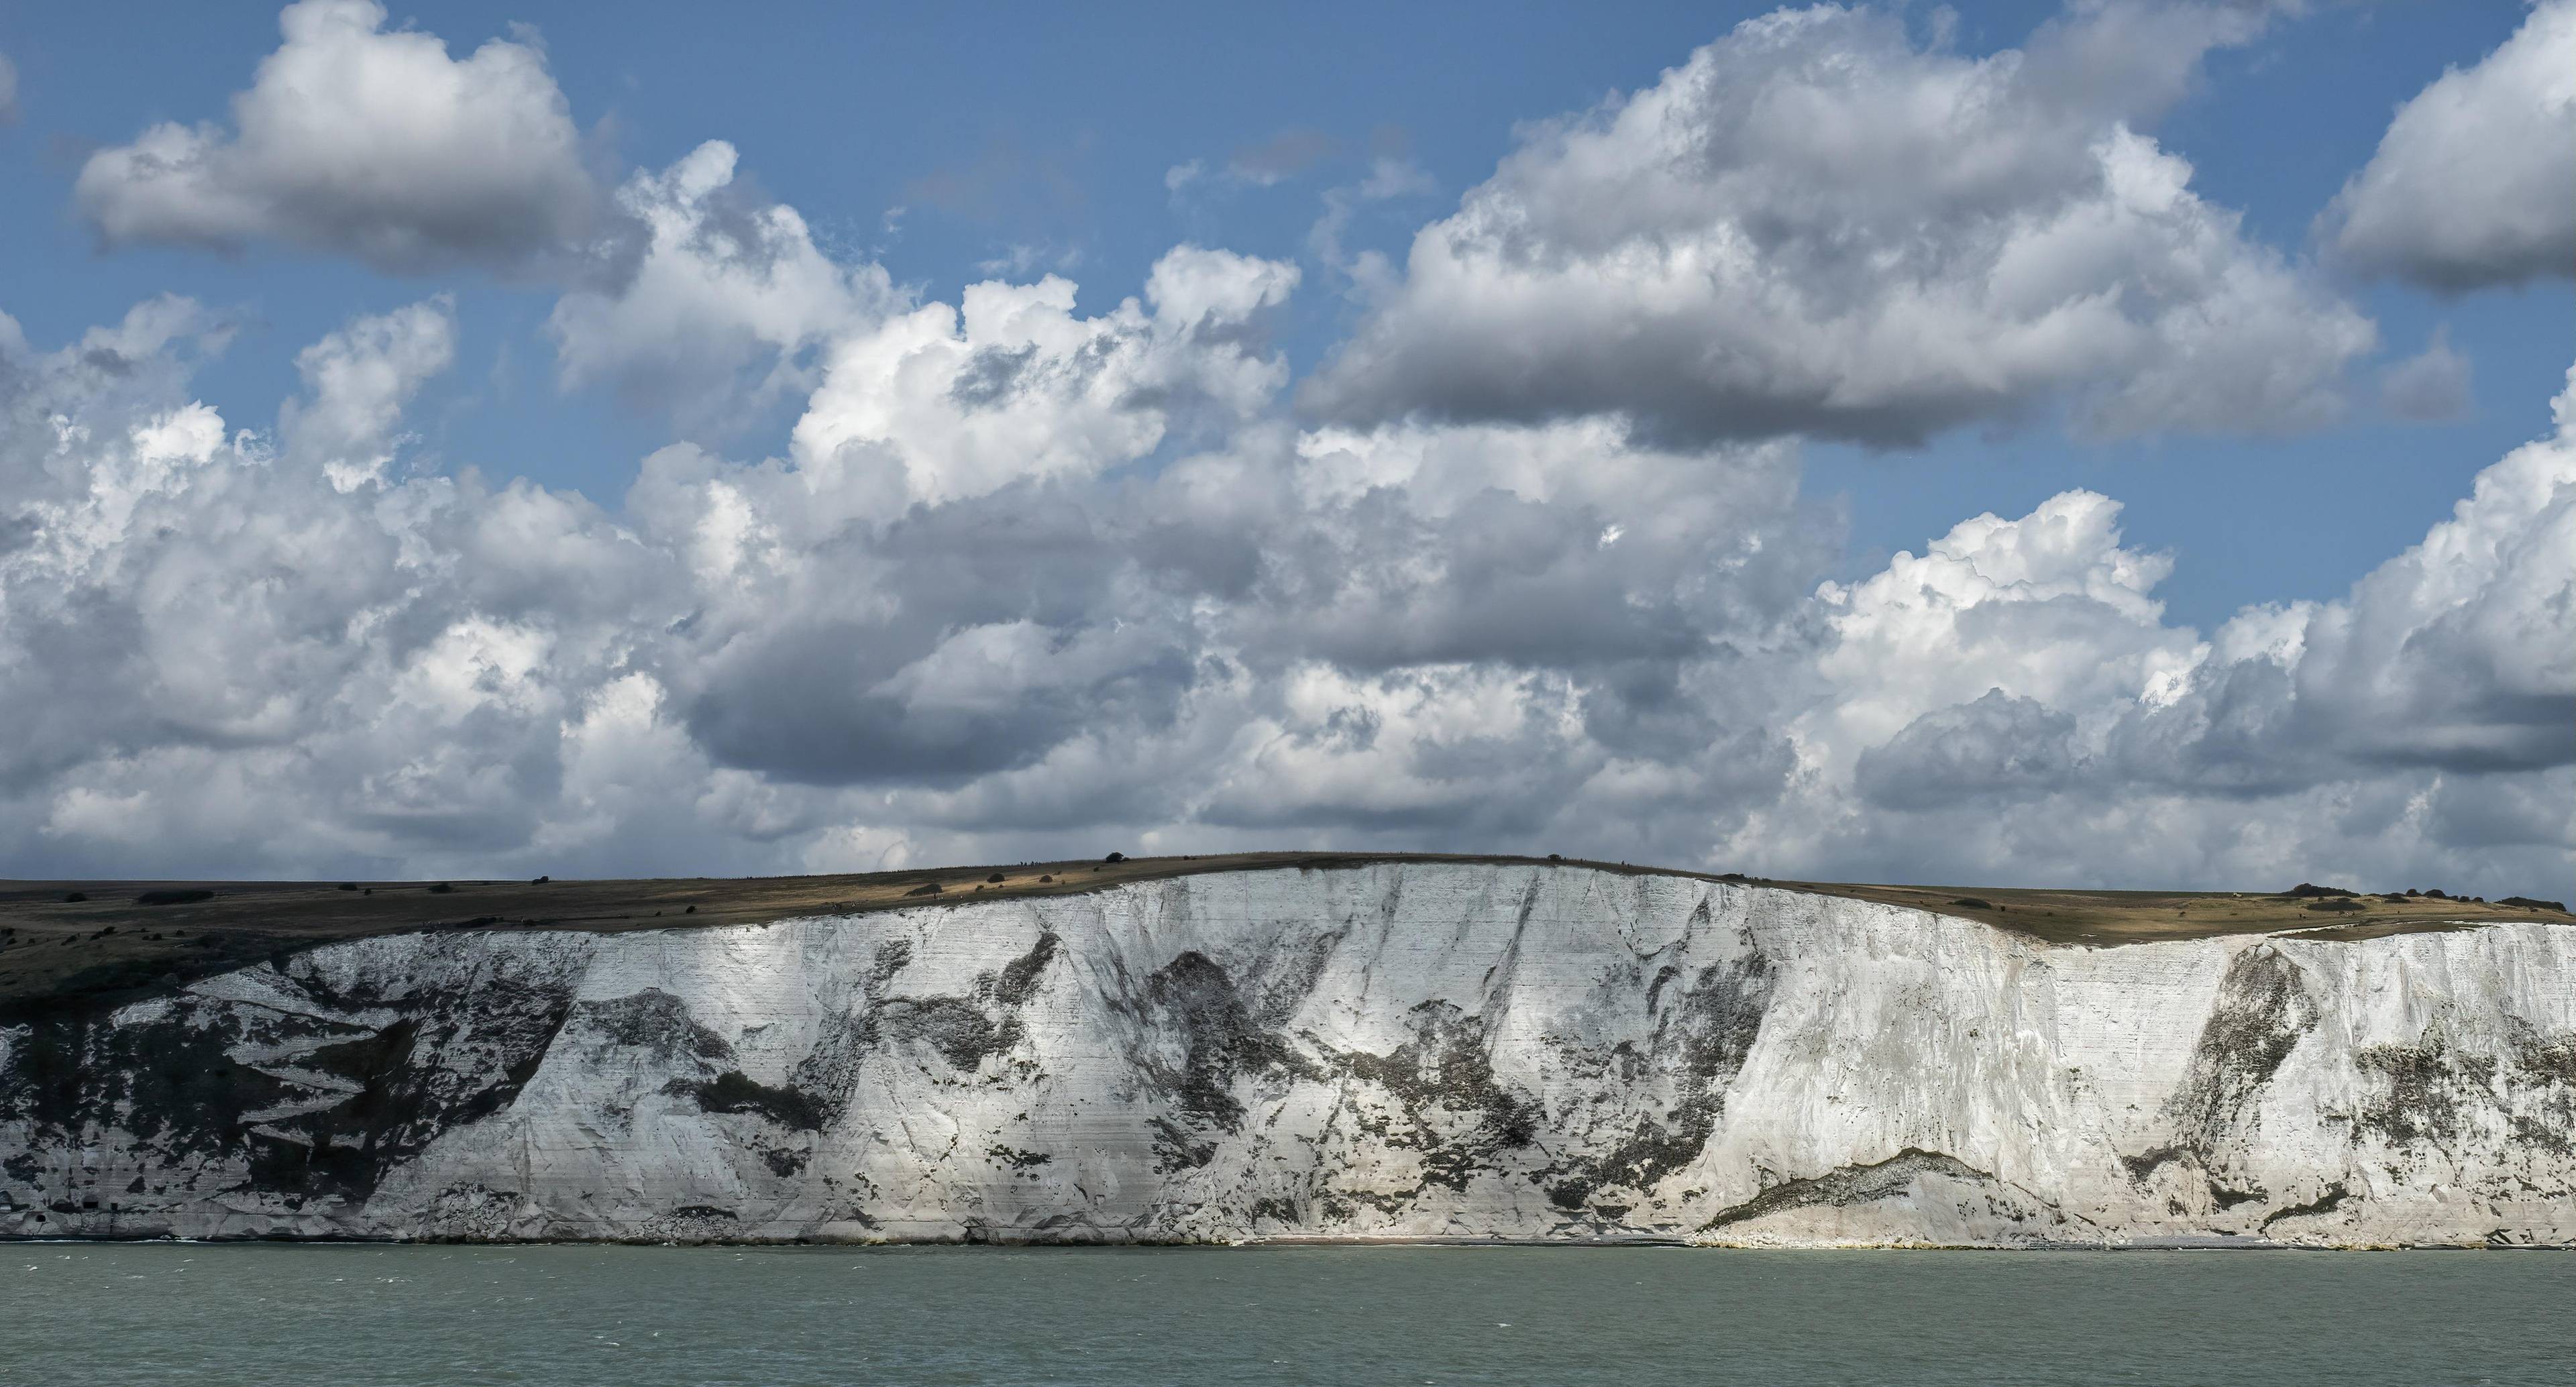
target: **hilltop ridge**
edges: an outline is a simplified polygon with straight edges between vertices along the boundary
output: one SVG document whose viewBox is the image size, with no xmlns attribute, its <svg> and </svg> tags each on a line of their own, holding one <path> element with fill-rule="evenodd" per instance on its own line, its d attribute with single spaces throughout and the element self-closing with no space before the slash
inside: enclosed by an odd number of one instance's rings
<svg viewBox="0 0 2576 1387">
<path fill-rule="evenodd" d="M 2331 940 L 2460 928 L 2501 920 L 2575 920 L 2568 913 L 2444 896 L 2367 896 L 2311 887 L 2279 892 L 2125 891 L 1815 882 L 1561 857 L 1395 852 L 1277 851 L 920 868 L 874 873 L 767 877 L 398 881 L 0 880 L 0 1009 L 50 998 L 143 992 L 285 951 L 383 934 L 462 929 L 618 931 L 757 924 L 922 906 L 1081 894 L 1141 882 L 1233 871 L 1321 870 L 1389 863 L 1551 865 L 1615 873 L 1743 883 L 1901 906 L 1982 921 L 2050 944 L 2100 946 L 2288 931 Z"/>
</svg>

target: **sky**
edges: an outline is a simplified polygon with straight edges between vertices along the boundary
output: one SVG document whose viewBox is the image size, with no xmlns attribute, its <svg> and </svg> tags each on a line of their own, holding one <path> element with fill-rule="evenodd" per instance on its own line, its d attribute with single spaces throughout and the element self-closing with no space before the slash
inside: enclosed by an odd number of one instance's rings
<svg viewBox="0 0 2576 1387">
<path fill-rule="evenodd" d="M 2297 879 L 2565 896 L 2576 820 L 2576 4 L 2079 3 L 1822 7 L 994 7 L 539 10 L 307 0 L 287 7 L 16 7 L 0 21 L 0 726 L 0 873 L 33 877 L 725 874 L 1304 845 L 1548 852 L 1795 877 L 2275 890 Z"/>
</svg>

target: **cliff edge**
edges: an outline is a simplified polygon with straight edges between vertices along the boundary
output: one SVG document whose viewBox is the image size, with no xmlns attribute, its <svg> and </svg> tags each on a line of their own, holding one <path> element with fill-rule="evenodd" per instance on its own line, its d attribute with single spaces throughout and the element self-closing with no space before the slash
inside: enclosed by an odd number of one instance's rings
<svg viewBox="0 0 2576 1387">
<path fill-rule="evenodd" d="M 2212 935 L 2106 947 L 2053 942 L 1941 909 L 1742 881 L 1576 865 L 1454 859 L 1201 870 L 1088 888 L 684 928 L 404 929 L 281 952 L 129 996 L 77 997 L 0 1017 L 0 1236 L 1083 1241 L 1223 1241 L 1291 1238 L 1646 1239 L 1778 1245 L 2576 1244 L 2576 929 L 2553 912 L 2445 929 Z"/>
</svg>

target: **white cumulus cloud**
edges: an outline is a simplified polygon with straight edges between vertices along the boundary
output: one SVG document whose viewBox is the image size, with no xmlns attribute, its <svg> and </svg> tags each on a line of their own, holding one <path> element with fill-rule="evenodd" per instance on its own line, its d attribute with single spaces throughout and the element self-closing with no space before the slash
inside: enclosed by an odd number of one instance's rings
<svg viewBox="0 0 2576 1387">
<path fill-rule="evenodd" d="M 2153 25 L 2121 5 L 2045 30 L 2031 48 L 1978 59 L 1915 43 L 1895 14 L 1822 6 L 1750 19 L 1645 90 L 1534 128 L 1487 182 L 1415 238 L 1404 273 L 1306 392 L 1314 410 L 1360 423 L 1406 415 L 1519 420 L 1617 412 L 1659 438 L 1694 441 L 1804 434 L 1900 446 L 1973 419 L 2006 419 L 2063 401 L 2089 433 L 2127 434 L 2169 429 L 2277 431 L 2322 423 L 2340 408 L 2343 367 L 2375 342 L 2373 325 L 2275 252 L 2241 235 L 2238 216 L 2191 191 L 2191 166 L 2128 122 L 2169 100 L 2204 48 L 2252 29 L 2254 18 L 2193 6 L 2162 7 Z"/>
<path fill-rule="evenodd" d="M 1802 763 L 1793 788 L 1734 839 L 1745 854 L 1774 853 L 1804 872 L 1892 871 L 1919 880 L 2175 879 L 2242 887 L 2325 874 L 2386 887 L 2469 876 L 2564 885 L 2576 799 L 2576 480 L 2576 388 L 2556 401 L 2557 429 L 2485 469 L 2451 517 L 2333 601 L 2250 607 L 2210 635 L 2166 623 L 2151 593 L 2170 561 L 2123 546 L 2112 501 L 2090 492 L 2063 493 L 2017 521 L 1980 517 L 1860 584 L 1822 589 L 1832 629 L 1793 727 Z"/>
<path fill-rule="evenodd" d="M 1129 298 L 1098 318 L 1075 315 L 1075 284 L 1052 274 L 1031 285 L 991 281 L 967 287 L 959 305 L 930 304 L 833 343 L 822 383 L 793 432 L 793 454 L 808 476 L 845 493 L 858 511 L 892 515 L 907 505 L 981 495 L 1021 478 L 1088 474 L 1144 456 L 1160 445 L 1171 425 L 1202 411 L 1227 424 L 1259 410 L 1286 381 L 1285 359 L 1263 350 L 1252 330 L 1260 313 L 1283 302 L 1300 277 L 1294 265 L 1183 245 L 1163 255 L 1150 272 L 1144 302 Z"/>
<path fill-rule="evenodd" d="M 251 88 L 234 96 L 231 129 L 214 123 L 154 125 L 129 144 L 93 153 L 79 173 L 74 196 L 82 214 L 108 244 L 165 243 L 232 249 L 271 240 L 355 257 L 385 271 L 414 272 L 465 261 L 510 266 L 560 247 L 590 227 L 597 198 L 565 100 L 534 43 L 494 38 L 460 61 L 433 34 L 386 28 L 387 12 L 373 0 L 299 0 L 280 15 L 284 44 L 262 61 Z"/>
<path fill-rule="evenodd" d="M 617 194 L 617 204 L 643 231 L 640 259 L 614 281 L 578 287 L 559 300 L 546 326 L 557 345 L 559 376 L 567 388 L 608 382 L 632 399 L 664 405 L 689 416 L 707 416 L 732 404 L 750 372 L 753 399 L 765 399 L 806 380 L 800 372 L 803 353 L 839 334 L 861 329 L 894 305 L 894 293 L 882 267 L 840 265 L 816 246 L 806 221 L 791 207 L 762 198 L 737 177 L 738 152 L 726 142 L 710 140 L 662 171 L 635 173 Z"/>
<path fill-rule="evenodd" d="M 721 141 L 626 180 L 549 323 L 562 375 L 708 420 L 769 403 L 799 413 L 778 457 L 677 442 L 645 457 L 623 502 L 403 464 L 423 386 L 457 358 L 457 317 L 444 297 L 350 320 L 294 357 L 304 384 L 269 428 L 195 386 L 225 320 L 173 297 L 49 348 L 0 315 L 0 726 L 0 874 L 752 872 L 1265 845 L 1553 851 L 1784 875 L 2274 888 L 2300 878 L 2563 895 L 2576 777 L 2576 419 L 2488 466 L 2451 516 L 2336 599 L 2254 606 L 2210 632 L 2171 620 L 2157 593 L 2179 563 L 2123 535 L 2116 483 L 1962 521 L 1855 577 L 1837 504 L 1801 495 L 1799 434 L 1899 443 L 1956 424 L 2063 408 L 2094 432 L 2287 426 L 2331 414 L 2372 326 L 2190 189 L 2190 168 L 2143 132 L 2191 85 L 2204 50 L 2260 31 L 2262 6 L 2083 4 L 2012 53 L 1970 59 L 1878 12 L 1795 10 L 1743 26 L 1639 94 L 1537 130 L 1396 268 L 1323 254 L 1365 307 L 1301 423 L 1271 321 L 1301 288 L 1297 265 L 1188 244 L 1099 299 L 1024 268 L 941 299 L 825 253 L 802 215 L 757 190 Z M 293 232 L 255 170 L 286 142 L 245 114 L 136 186 L 256 211 L 225 237 L 288 239 L 405 267 L 561 242 L 561 226 L 471 246 L 345 230 L 421 225 L 383 209 Z M 335 44 L 396 74 L 474 68 L 369 8 L 304 6 L 242 109 L 340 90 L 294 65 Z M 2466 363 L 2439 337 L 2381 379 L 2390 409 L 2432 414 L 2465 391 Z M 1383 162 L 1368 184 L 1327 194 L 1324 248 L 1347 210 L 1421 190 L 1418 172 Z M 553 91 L 533 48 L 505 43 L 491 70 L 540 79 Z M 377 88 L 340 92 L 360 125 Z"/>
<path fill-rule="evenodd" d="M 2450 69 L 2399 109 L 2370 162 L 2349 180 L 2319 221 L 2319 230 L 2336 257 L 2365 271 L 2400 276 L 2440 290 L 2459 291 L 2549 277 L 2576 277 L 2576 0 L 2544 0 L 2503 44 L 2470 69 Z"/>
<path fill-rule="evenodd" d="M 0 745 L 0 857 L 18 873 L 758 871 L 1258 844 L 1519 848 L 1800 875 L 2275 887 L 2303 876 L 2502 892 L 2558 886 L 2575 792 L 2576 420 L 2489 467 L 2453 516 L 2337 600 L 2254 608 L 2207 634 L 2169 620 L 2155 593 L 2176 560 L 2129 544 L 2109 496 L 2069 491 L 2018 517 L 1976 516 L 1858 580 L 1826 583 L 1842 539 L 1831 510 L 1800 499 L 1794 444 L 1669 451 L 1640 446 L 1617 418 L 1294 429 L 1264 406 L 1279 379 L 1246 325 L 1288 288 L 1276 267 L 1184 250 L 1137 299 L 1085 318 L 1053 287 L 995 285 L 814 394 L 817 416 L 866 422 L 830 452 L 735 462 L 683 444 L 653 455 L 619 513 L 565 492 L 395 469 L 403 400 L 443 357 L 443 304 L 354 320 L 312 347 L 276 453 L 189 391 L 187 366 L 220 323 L 171 300 L 47 353 L 0 329 L 8 498 L 0 514 L 0 719 L 27 732 Z M 1121 466 L 1150 442 L 1186 394 L 1199 435 L 1152 471 Z"/>
<path fill-rule="evenodd" d="M 410 305 L 383 315 L 361 317 L 302 351 L 296 361 L 310 398 L 288 402 L 281 410 L 279 429 L 288 462 L 320 470 L 337 489 L 346 492 L 371 484 L 382 485 L 400 439 L 398 427 L 402 411 L 424 382 L 448 369 L 454 360 L 456 332 L 452 303 L 444 297 Z"/>
</svg>

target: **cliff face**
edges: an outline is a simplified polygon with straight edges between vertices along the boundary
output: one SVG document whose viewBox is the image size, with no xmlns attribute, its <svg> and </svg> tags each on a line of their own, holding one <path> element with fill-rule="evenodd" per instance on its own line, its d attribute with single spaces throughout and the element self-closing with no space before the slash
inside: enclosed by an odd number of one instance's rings
<svg viewBox="0 0 2576 1387">
<path fill-rule="evenodd" d="M 486 1238 L 1182 1240 L 1288 1237 L 1657 1237 L 1772 1244 L 2136 1242 L 2217 1237 L 2317 1244 L 2576 1243 L 2576 929 L 2532 923 L 2340 943 L 2242 937 L 2100 949 L 2051 947 L 1974 922 L 1813 894 L 1568 868 L 1419 864 L 1187 876 L 1079 896 L 654 933 L 447 932 L 375 938 L 311 950 L 113 1011 L 54 1011 L 0 1028 L 0 1235 Z"/>
</svg>

